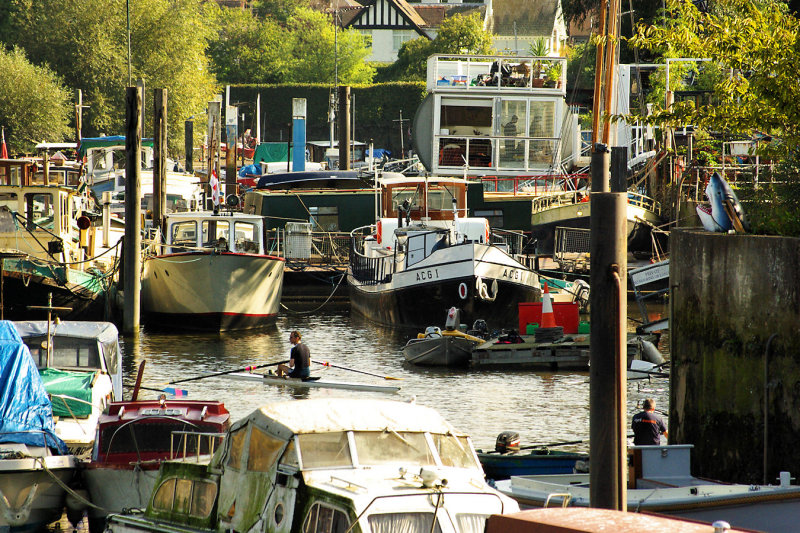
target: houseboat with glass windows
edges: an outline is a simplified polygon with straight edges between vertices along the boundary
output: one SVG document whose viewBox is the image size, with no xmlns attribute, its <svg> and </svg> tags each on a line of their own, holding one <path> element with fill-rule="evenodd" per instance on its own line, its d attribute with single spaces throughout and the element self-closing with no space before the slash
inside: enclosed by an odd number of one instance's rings
<svg viewBox="0 0 800 533">
<path fill-rule="evenodd" d="M 145 319 L 150 325 L 176 327 L 182 329 L 209 330 L 216 331 L 255 328 L 272 323 L 277 316 L 283 284 L 284 258 L 267 254 L 263 217 L 230 212 L 167 213 L 165 224 L 165 243 L 152 243 L 153 252 L 145 257 L 142 278 L 141 304 Z"/>
<path fill-rule="evenodd" d="M 231 427 L 221 448 L 209 460 L 199 461 L 194 457 L 164 463 L 145 513 L 109 516 L 108 529 L 115 533 L 225 531 L 280 533 L 298 532 L 311 533 L 384 533 L 408 531 L 451 533 L 483 533 L 488 515 L 517 512 L 517 503 L 488 486 L 469 437 L 457 431 L 433 409 L 409 403 L 379 400 L 323 399 L 280 402 L 265 405 Z"/>
</svg>

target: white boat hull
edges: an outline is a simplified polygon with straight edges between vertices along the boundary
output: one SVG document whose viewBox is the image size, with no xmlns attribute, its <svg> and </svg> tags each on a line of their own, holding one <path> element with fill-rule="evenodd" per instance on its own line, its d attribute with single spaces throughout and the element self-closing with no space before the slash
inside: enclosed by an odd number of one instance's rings
<svg viewBox="0 0 800 533">
<path fill-rule="evenodd" d="M 90 465 L 83 470 L 82 477 L 88 489 L 92 503 L 103 509 L 89 508 L 89 519 L 102 519 L 109 513 L 118 513 L 125 509 L 135 508 L 144 510 L 147 506 L 154 486 L 158 476 L 158 468 L 148 469 L 138 468 L 104 467 Z"/>
<path fill-rule="evenodd" d="M 284 261 L 273 256 L 255 254 L 205 251 L 205 252 L 170 254 L 150 257 L 144 262 L 142 285 L 142 310 L 153 325 L 172 325 L 185 329 L 215 329 L 219 330 L 244 329 L 262 326 L 274 320 L 278 312 L 282 290 Z"/>
<path fill-rule="evenodd" d="M 66 493 L 55 478 L 65 485 L 70 481 L 75 471 L 76 461 L 75 456 L 67 456 L 28 457 L 17 459 L 0 459 L 0 531 L 8 531 L 9 527 L 21 530 L 40 530 L 50 523 L 60 518 L 64 509 Z"/>
</svg>

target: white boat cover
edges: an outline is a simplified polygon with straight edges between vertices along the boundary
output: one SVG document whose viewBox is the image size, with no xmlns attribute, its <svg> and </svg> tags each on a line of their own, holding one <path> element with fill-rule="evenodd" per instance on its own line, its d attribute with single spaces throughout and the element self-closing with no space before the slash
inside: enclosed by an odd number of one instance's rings
<svg viewBox="0 0 800 533">
<path fill-rule="evenodd" d="M 338 398 L 339 399 L 313 399 L 278 402 L 267 404 L 233 425 L 231 432 L 249 423 L 253 423 L 273 434 L 289 438 L 293 434 L 316 433 L 343 431 L 381 431 L 387 428 L 397 432 L 425 432 L 461 435 L 433 409 L 405 402 Z"/>
</svg>

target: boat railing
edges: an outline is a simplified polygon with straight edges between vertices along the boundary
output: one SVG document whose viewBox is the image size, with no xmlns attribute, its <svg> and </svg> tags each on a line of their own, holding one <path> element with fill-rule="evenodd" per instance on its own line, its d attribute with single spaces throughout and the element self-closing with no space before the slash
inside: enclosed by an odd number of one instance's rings
<svg viewBox="0 0 800 533">
<path fill-rule="evenodd" d="M 225 437 L 225 433 L 211 432 L 199 432 L 179 430 L 171 432 L 170 439 L 170 452 L 169 456 L 170 460 L 175 459 L 186 459 L 192 452 L 196 459 L 199 459 L 201 455 L 213 455 L 214 451 L 221 444 Z M 190 440 L 193 440 L 192 446 L 188 445 Z"/>
<path fill-rule="evenodd" d="M 555 193 L 534 198 L 532 202 L 532 213 L 538 213 L 554 207 L 587 202 L 591 199 L 588 191 L 579 190 L 577 191 L 566 191 L 562 193 Z M 661 211 L 661 206 L 659 202 L 643 194 L 633 191 L 627 191 L 627 200 L 628 204 L 641 208 L 659 215 Z"/>
<path fill-rule="evenodd" d="M 351 241 L 350 234 L 346 232 L 328 231 L 311 231 L 299 232 L 289 231 L 284 228 L 278 228 L 267 232 L 265 244 L 270 253 L 284 257 L 295 262 L 303 262 L 312 265 L 345 265 L 349 258 Z"/>
<path fill-rule="evenodd" d="M 568 507 L 573 495 L 569 493 L 551 493 L 547 495 L 543 508 L 548 508 L 551 499 L 558 498 L 562 499 L 561 503 L 561 507 L 564 508 Z"/>
<path fill-rule="evenodd" d="M 562 57 L 540 56 L 482 56 L 460 55 L 434 55 L 427 60 L 427 87 L 429 91 L 479 92 L 494 91 L 537 92 L 559 94 L 566 94 L 567 59 Z"/>
<path fill-rule="evenodd" d="M 365 240 L 373 235 L 375 229 L 374 225 L 356 228 L 350 234 L 351 242 L 349 260 L 350 272 L 354 279 L 366 285 L 372 285 L 391 282 L 396 260 L 396 250 L 390 255 L 388 254 L 384 257 L 369 257 L 365 255 Z"/>
<path fill-rule="evenodd" d="M 503 193 L 515 195 L 544 195 L 577 190 L 582 180 L 587 180 L 590 175 L 581 173 L 579 174 L 548 174 L 517 176 L 484 176 L 480 178 L 485 193 Z"/>
</svg>

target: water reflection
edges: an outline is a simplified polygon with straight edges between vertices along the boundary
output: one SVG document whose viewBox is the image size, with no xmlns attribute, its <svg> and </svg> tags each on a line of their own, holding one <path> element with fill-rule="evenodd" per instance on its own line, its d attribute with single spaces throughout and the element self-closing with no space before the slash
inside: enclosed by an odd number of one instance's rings
<svg viewBox="0 0 800 533">
<path fill-rule="evenodd" d="M 345 308 L 311 315 L 280 316 L 275 326 L 263 330 L 228 334 L 168 334 L 143 330 L 138 339 L 126 338 L 123 343 L 126 390 L 134 384 L 138 363 L 147 359 L 144 386 L 161 390 L 168 382 L 255 365 L 269 364 L 289 359 L 288 331 L 297 329 L 310 349 L 312 359 L 401 379 L 396 381 L 383 380 L 338 368 L 311 365 L 314 375 L 348 381 L 399 385 L 403 388 L 397 395 L 326 389 L 298 389 L 286 386 L 273 387 L 250 381 L 239 381 L 223 376 L 189 381 L 176 385 L 188 391 L 190 398 L 222 399 L 236 420 L 266 402 L 288 399 L 350 397 L 409 400 L 435 408 L 458 429 L 469 433 L 478 447 L 493 447 L 496 435 L 505 430 L 518 431 L 524 444 L 581 440 L 589 437 L 589 395 L 588 372 L 546 372 L 427 368 L 410 365 L 403 360 L 402 347 L 418 331 L 391 329 L 375 325 Z M 650 381 L 628 382 L 628 416 L 632 416 L 645 397 L 654 397 L 662 410 L 668 405 L 668 379 L 658 378 Z M 629 305 L 630 316 L 639 318 L 635 305 Z M 151 398 L 159 393 L 145 390 L 141 397 Z M 588 449 L 586 443 L 565 449 Z"/>
</svg>

